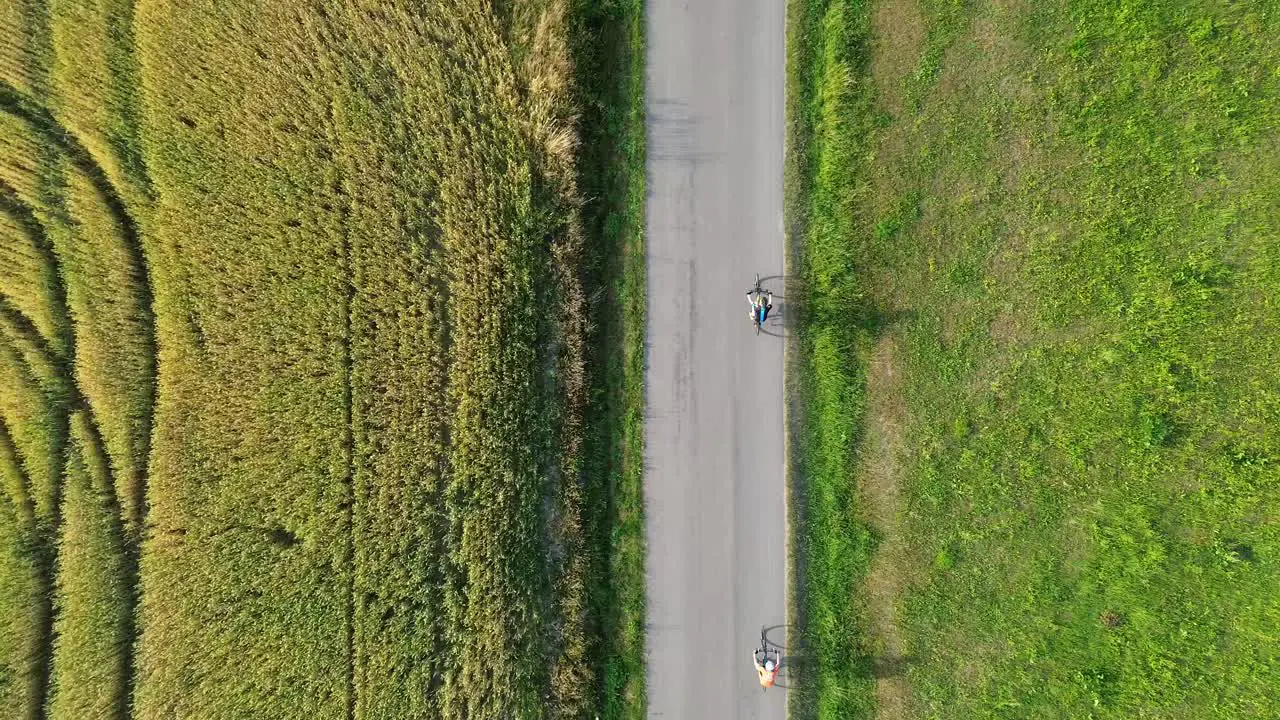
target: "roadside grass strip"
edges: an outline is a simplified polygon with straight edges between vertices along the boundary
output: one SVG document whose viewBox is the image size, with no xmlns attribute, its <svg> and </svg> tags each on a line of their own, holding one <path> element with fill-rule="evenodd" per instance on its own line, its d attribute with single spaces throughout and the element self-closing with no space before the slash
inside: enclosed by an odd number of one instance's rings
<svg viewBox="0 0 1280 720">
<path fill-rule="evenodd" d="M 864 154 L 861 147 L 870 131 L 869 89 L 858 81 L 865 72 L 866 8 L 862 2 L 795 0 L 788 8 L 788 158 L 786 192 L 790 270 L 798 287 L 796 348 L 789 364 L 789 389 L 800 410 L 793 430 L 799 434 L 792 472 L 796 617 L 806 666 L 789 701 L 789 711 L 798 718 L 869 718 L 874 705 L 873 650 L 867 641 L 869 617 L 863 583 L 877 541 L 859 514 L 854 474 L 866 405 L 865 368 L 859 357 L 872 340 L 871 316 L 866 309 L 853 246 L 851 213 Z"/>
<path fill-rule="evenodd" d="M 586 410 L 584 449 L 588 543 L 593 549 L 588 596 L 601 639 L 594 651 L 599 670 L 596 680 L 601 720 L 639 720 L 645 717 L 645 533 L 642 488 L 643 457 L 645 293 L 644 214 L 646 168 L 644 138 L 645 3 L 630 0 L 614 4 L 581 3 L 574 29 L 582 143 L 579 155 L 579 193 L 584 200 L 583 219 L 587 237 L 586 258 L 591 322 L 587 366 L 591 397 Z"/>
</svg>

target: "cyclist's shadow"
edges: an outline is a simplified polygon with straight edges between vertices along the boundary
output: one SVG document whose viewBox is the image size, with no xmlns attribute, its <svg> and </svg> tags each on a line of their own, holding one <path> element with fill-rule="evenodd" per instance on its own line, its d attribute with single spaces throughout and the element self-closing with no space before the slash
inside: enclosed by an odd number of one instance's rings
<svg viewBox="0 0 1280 720">
<path fill-rule="evenodd" d="M 775 295 L 773 307 L 765 323 L 762 327 L 759 334 L 782 338 L 789 337 L 790 333 L 790 325 L 787 313 L 787 304 L 779 301 L 780 297 Z"/>
<path fill-rule="evenodd" d="M 789 689 L 793 688 L 816 669 L 817 663 L 802 655 L 789 655 L 783 654 L 774 687 Z M 865 658 L 866 666 L 864 673 L 859 673 L 867 677 L 883 679 L 903 676 L 908 667 L 913 664 L 913 658 L 909 657 L 880 658 Z"/>
<path fill-rule="evenodd" d="M 812 668 L 813 663 L 803 656 L 799 655 L 783 655 L 777 676 L 775 678 L 774 687 L 784 689 L 790 689 L 796 686 L 800 678 L 806 675 L 808 670 Z"/>
</svg>

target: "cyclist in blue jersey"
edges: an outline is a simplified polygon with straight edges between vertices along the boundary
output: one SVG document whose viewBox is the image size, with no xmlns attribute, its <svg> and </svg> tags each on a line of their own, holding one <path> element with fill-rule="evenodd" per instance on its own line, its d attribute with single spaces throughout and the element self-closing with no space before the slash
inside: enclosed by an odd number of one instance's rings
<svg viewBox="0 0 1280 720">
<path fill-rule="evenodd" d="M 750 307 L 750 316 L 752 320 L 758 327 L 763 326 L 772 308 L 772 292 L 768 290 L 763 290 L 758 287 L 748 290 L 746 294 Z"/>
</svg>

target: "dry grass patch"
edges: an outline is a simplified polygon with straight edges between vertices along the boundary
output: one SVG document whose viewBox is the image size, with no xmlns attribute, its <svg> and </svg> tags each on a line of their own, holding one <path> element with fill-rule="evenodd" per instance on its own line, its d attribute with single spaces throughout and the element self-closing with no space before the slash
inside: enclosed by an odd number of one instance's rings
<svg viewBox="0 0 1280 720">
<path fill-rule="evenodd" d="M 905 84 L 918 62 L 925 41 L 926 27 L 918 0 L 882 0 L 873 4 L 871 13 L 872 35 L 871 75 L 876 85 L 877 100 L 886 111 L 896 116 L 902 112 L 905 100 Z"/>
<path fill-rule="evenodd" d="M 880 536 L 880 544 L 873 555 L 866 580 L 870 641 L 879 654 L 872 659 L 873 667 L 884 671 L 876 673 L 876 717 L 886 720 L 911 717 L 910 689 L 902 672 L 907 650 L 898 622 L 898 609 L 909 581 L 911 558 L 901 533 L 900 520 L 903 511 L 901 455 L 905 452 L 904 434 L 907 423 L 907 410 L 902 394 L 902 366 L 896 337 L 891 333 L 878 339 L 868 367 L 865 427 L 857 473 L 861 510 L 867 523 Z"/>
</svg>

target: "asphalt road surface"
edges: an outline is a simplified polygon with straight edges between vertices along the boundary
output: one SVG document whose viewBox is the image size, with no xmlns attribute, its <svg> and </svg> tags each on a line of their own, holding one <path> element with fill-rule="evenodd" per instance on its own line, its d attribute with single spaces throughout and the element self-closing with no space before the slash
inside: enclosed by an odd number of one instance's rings
<svg viewBox="0 0 1280 720">
<path fill-rule="evenodd" d="M 784 718 L 786 689 L 761 692 L 750 660 L 762 627 L 785 624 L 785 537 L 783 347 L 787 316 L 782 223 L 784 60 L 784 2 L 780 0 L 648 0 L 647 76 L 648 198 L 647 216 L 648 278 L 646 477 L 648 564 L 648 716 L 668 720 Z M 759 337 L 750 323 L 745 295 L 757 272 L 775 293 L 773 314 Z M 782 631 L 772 631 L 769 638 L 786 643 Z"/>
</svg>

